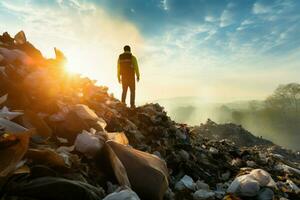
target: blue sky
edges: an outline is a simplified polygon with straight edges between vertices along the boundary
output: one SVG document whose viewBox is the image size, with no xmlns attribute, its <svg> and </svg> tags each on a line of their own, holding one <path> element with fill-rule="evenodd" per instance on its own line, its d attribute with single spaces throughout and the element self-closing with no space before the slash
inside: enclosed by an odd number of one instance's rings
<svg viewBox="0 0 300 200">
<path fill-rule="evenodd" d="M 200 96 L 206 101 L 228 101 L 250 99 L 263 99 L 275 89 L 278 84 L 292 82 L 300 82 L 300 0 L 93 0 L 54 0 L 50 1 L 42 0 L 2 0 L 0 4 L 0 28 L 1 32 L 8 31 L 14 34 L 19 30 L 25 30 L 30 41 L 43 51 L 45 56 L 53 56 L 52 48 L 55 46 L 62 49 L 67 55 L 71 64 L 75 70 L 98 80 L 100 84 L 108 85 L 117 97 L 120 92 L 120 86 L 116 83 L 115 68 L 115 62 L 124 45 L 129 43 L 133 48 L 133 52 L 138 58 L 142 75 L 141 82 L 138 87 L 138 100 L 143 101 L 149 99 L 166 98 L 180 96 Z"/>
</svg>

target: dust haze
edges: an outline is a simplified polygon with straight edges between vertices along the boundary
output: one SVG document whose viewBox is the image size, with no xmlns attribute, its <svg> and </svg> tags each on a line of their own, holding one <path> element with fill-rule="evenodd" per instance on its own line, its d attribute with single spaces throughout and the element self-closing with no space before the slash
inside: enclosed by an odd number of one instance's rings
<svg viewBox="0 0 300 200">
<path fill-rule="evenodd" d="M 218 123 L 236 123 L 241 125 L 255 135 L 270 140 L 279 145 L 296 150 L 299 150 L 299 146 L 300 136 L 299 132 L 300 128 L 300 116 L 299 112 L 300 104 L 300 85 L 296 83 L 289 83 L 291 84 L 281 85 L 269 96 L 263 100 L 238 101 L 226 103 L 206 103 L 202 102 L 200 97 L 182 97 L 158 100 L 157 102 L 163 105 L 166 109 L 169 115 L 176 121 L 192 125 L 199 125 L 206 122 L 208 118 Z"/>
</svg>

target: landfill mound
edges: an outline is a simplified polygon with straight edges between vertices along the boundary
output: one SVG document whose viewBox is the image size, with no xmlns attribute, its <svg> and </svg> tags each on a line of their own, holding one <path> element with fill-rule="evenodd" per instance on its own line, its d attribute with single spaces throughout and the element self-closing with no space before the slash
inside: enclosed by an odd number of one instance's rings
<svg viewBox="0 0 300 200">
<path fill-rule="evenodd" d="M 300 199 L 300 157 L 299 152 L 290 151 L 263 139 L 254 136 L 240 126 L 233 124 L 217 124 L 210 120 L 205 124 L 194 127 L 172 121 L 163 108 L 157 104 L 147 104 L 131 110 L 107 92 L 108 88 L 95 85 L 95 81 L 76 75 L 67 74 L 64 69 L 66 58 L 60 50 L 55 49 L 56 59 L 45 59 L 39 50 L 26 40 L 26 34 L 22 31 L 12 38 L 7 32 L 0 36 L 0 158 L 0 200 L 19 199 L 65 199 L 103 199 L 107 200 L 128 199 L 134 200 L 143 199 L 226 199 L 255 199 L 259 200 L 278 199 Z"/>
<path fill-rule="evenodd" d="M 270 146 L 274 144 L 271 141 L 264 139 L 261 137 L 257 137 L 252 134 L 241 126 L 232 123 L 222 124 L 218 124 L 209 119 L 208 119 L 206 123 L 207 124 L 202 124 L 199 126 L 195 126 L 192 131 L 196 134 L 200 134 L 212 140 L 213 139 L 217 140 L 228 139 L 235 143 L 236 145 L 240 147 L 247 146 L 247 147 L 260 145 Z"/>
</svg>

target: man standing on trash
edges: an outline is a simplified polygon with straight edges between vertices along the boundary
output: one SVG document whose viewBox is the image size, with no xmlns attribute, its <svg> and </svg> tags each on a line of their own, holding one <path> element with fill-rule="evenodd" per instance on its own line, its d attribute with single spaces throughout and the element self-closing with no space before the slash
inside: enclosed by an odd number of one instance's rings
<svg viewBox="0 0 300 200">
<path fill-rule="evenodd" d="M 125 47 L 124 45 L 124 53 L 120 54 L 118 61 L 117 74 L 119 83 L 122 83 L 122 103 L 124 103 L 125 105 L 128 86 L 130 90 L 130 104 L 131 108 L 135 108 L 135 75 L 137 79 L 138 82 L 140 80 L 140 76 L 139 69 L 136 57 L 132 55 L 130 46 L 126 45 Z"/>
</svg>

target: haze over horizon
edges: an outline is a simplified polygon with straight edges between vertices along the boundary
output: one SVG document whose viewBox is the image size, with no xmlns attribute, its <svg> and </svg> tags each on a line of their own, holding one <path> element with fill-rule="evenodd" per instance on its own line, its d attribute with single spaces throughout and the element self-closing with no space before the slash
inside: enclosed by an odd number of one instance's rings
<svg viewBox="0 0 300 200">
<path fill-rule="evenodd" d="M 141 73 L 141 80 L 137 88 L 137 102 L 182 96 L 197 96 L 208 102 L 229 102 L 238 100 L 257 99 L 263 99 L 274 91 L 277 85 L 292 82 L 299 82 L 300 69 L 299 65 L 300 61 L 300 1 L 294 0 L 249 0 L 239 1 L 231 0 L 221 1 L 215 0 L 205 1 L 189 0 L 185 1 L 173 0 L 153 0 L 149 1 L 131 0 L 120 1 L 116 0 L 60 0 L 52 1 L 24 0 L 2 0 L 0 4 L 0 30 L 15 34 L 20 30 L 24 30 L 29 40 L 48 57 L 54 57 L 53 47 L 57 47 L 65 53 L 69 62 L 69 69 L 97 80 L 99 84 L 108 86 L 119 99 L 121 86 L 117 83 L 116 70 L 117 58 L 125 44 L 131 45 L 134 53 L 138 59 Z"/>
</svg>

